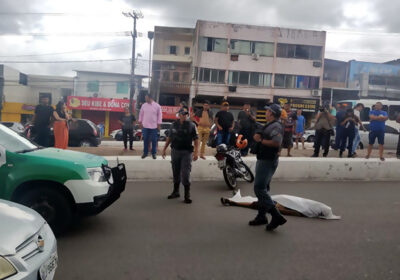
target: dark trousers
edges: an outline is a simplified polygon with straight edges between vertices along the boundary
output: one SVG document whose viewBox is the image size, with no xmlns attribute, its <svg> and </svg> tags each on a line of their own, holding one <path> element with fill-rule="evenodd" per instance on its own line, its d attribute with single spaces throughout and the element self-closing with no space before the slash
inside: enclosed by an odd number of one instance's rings
<svg viewBox="0 0 400 280">
<path fill-rule="evenodd" d="M 124 129 L 122 130 L 123 136 L 123 140 L 125 149 L 127 149 L 127 148 L 128 136 L 129 138 L 129 146 L 131 150 L 133 146 L 133 129 Z"/>
<path fill-rule="evenodd" d="M 220 129 L 217 133 L 217 145 L 224 144 L 229 145 L 229 142 L 231 137 L 231 133 L 228 131 L 224 130 L 220 131 Z"/>
<path fill-rule="evenodd" d="M 397 148 L 397 152 L 396 153 L 397 157 L 400 157 L 400 133 L 399 136 Z"/>
<path fill-rule="evenodd" d="M 190 176 L 192 164 L 192 152 L 190 151 L 184 150 L 180 150 L 172 149 L 171 152 L 171 162 L 172 166 L 173 176 L 174 185 L 178 187 L 181 182 L 187 189 L 189 187 L 191 183 Z"/>
<path fill-rule="evenodd" d="M 242 155 L 247 155 L 250 147 L 252 146 L 253 138 L 253 131 L 250 127 L 250 129 L 242 129 L 240 132 L 243 136 L 242 140 L 247 139 L 248 143 L 249 144 L 245 147 L 247 148 L 242 149 L 241 152 Z"/>
<path fill-rule="evenodd" d="M 142 133 L 144 144 L 144 149 L 143 154 L 147 156 L 148 154 L 148 152 L 149 142 L 153 143 L 152 144 L 152 155 L 156 155 L 157 153 L 158 130 L 157 128 L 155 129 L 144 128 L 142 129 Z"/>
<path fill-rule="evenodd" d="M 347 148 L 350 155 L 352 154 L 353 144 L 355 136 L 355 130 L 354 128 L 352 129 L 346 128 L 342 130 L 341 137 L 341 143 L 340 150 L 341 152 L 345 151 L 346 147 L 346 142 L 347 144 Z"/>
<path fill-rule="evenodd" d="M 44 127 L 35 127 L 36 133 L 35 142 L 39 145 L 43 147 L 49 147 L 50 129 L 50 128 L 46 126 Z"/>
<path fill-rule="evenodd" d="M 342 133 L 344 129 L 343 127 L 338 125 L 336 128 L 335 144 L 335 148 L 338 149 L 340 149 L 341 145 L 342 135 Z"/>
<path fill-rule="evenodd" d="M 254 185 L 254 190 L 255 194 L 258 199 L 258 215 L 265 216 L 267 212 L 270 212 L 275 206 L 269 194 L 270 188 L 270 184 L 272 177 L 276 170 L 278 166 L 278 160 L 257 160 L 255 172 L 256 170 Z"/>
<path fill-rule="evenodd" d="M 320 130 L 316 130 L 316 136 L 314 146 L 314 153 L 315 155 L 319 155 L 319 153 L 321 146 L 324 151 L 322 155 L 327 156 L 329 151 L 330 140 L 331 134 L 329 130 L 323 129 L 318 129 Z"/>
</svg>

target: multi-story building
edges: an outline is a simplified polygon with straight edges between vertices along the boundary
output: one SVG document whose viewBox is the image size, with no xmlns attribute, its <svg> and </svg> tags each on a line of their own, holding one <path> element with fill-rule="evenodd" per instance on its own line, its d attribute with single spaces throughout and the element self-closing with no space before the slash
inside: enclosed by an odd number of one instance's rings
<svg viewBox="0 0 400 280">
<path fill-rule="evenodd" d="M 190 96 L 200 100 L 205 99 L 218 103 L 223 99 L 228 99 L 233 105 L 241 105 L 245 99 L 260 107 L 265 105 L 267 101 L 291 102 L 294 106 L 314 112 L 317 108 L 321 94 L 323 74 L 323 67 L 326 35 L 325 31 L 314 31 L 261 26 L 256 26 L 203 21 L 197 21 L 194 38 L 193 61 L 194 72 Z"/>
<path fill-rule="evenodd" d="M 0 65 L 0 101 L 0 120 L 4 121 L 19 122 L 25 123 L 31 119 L 34 113 L 35 106 L 38 104 L 41 97 L 48 97 L 52 105 L 56 105 L 59 101 L 64 100 L 66 101 L 68 96 L 72 95 L 73 89 L 73 77 L 68 77 L 50 76 L 25 74 L 15 69 L 4 65 Z"/>
<path fill-rule="evenodd" d="M 188 101 L 189 97 L 192 72 L 191 68 L 193 49 L 193 39 L 194 29 L 189 28 L 167 27 L 156 26 L 154 33 L 154 44 L 152 70 L 152 82 L 151 91 L 156 97 L 161 106 L 173 106 L 178 105 L 180 101 Z"/>
</svg>

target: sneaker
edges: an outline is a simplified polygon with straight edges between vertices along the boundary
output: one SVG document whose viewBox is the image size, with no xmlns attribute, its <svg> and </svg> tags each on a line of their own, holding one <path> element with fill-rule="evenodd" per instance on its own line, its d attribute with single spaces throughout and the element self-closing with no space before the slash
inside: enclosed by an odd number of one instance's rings
<svg viewBox="0 0 400 280">
<path fill-rule="evenodd" d="M 147 157 L 147 155 L 143 154 L 141 158 L 143 159 Z"/>
<path fill-rule="evenodd" d="M 157 156 L 156 155 L 152 155 L 153 160 L 154 159 L 157 159 Z"/>
<path fill-rule="evenodd" d="M 264 217 L 257 215 L 254 220 L 249 221 L 248 225 L 249 224 L 251 226 L 255 226 L 268 224 L 268 220 L 264 215 Z"/>
<path fill-rule="evenodd" d="M 314 153 L 311 157 L 319 157 L 317 156 L 319 155 Z"/>
<path fill-rule="evenodd" d="M 221 204 L 225 206 L 229 206 L 230 204 L 228 199 L 221 197 L 220 202 L 221 200 Z"/>
<path fill-rule="evenodd" d="M 270 223 L 266 226 L 266 230 L 269 231 L 271 231 L 282 225 L 286 223 L 287 221 L 281 214 L 278 209 L 274 208 L 272 210 L 271 208 L 270 214 L 272 215 L 272 219 Z"/>
<path fill-rule="evenodd" d="M 193 201 L 189 198 L 185 198 L 184 201 L 184 203 L 189 204 L 193 203 L 191 202 Z"/>
<path fill-rule="evenodd" d="M 168 196 L 168 199 L 173 199 L 181 197 L 180 196 L 179 192 L 172 192 L 174 193 L 170 193 L 172 194 Z"/>
</svg>

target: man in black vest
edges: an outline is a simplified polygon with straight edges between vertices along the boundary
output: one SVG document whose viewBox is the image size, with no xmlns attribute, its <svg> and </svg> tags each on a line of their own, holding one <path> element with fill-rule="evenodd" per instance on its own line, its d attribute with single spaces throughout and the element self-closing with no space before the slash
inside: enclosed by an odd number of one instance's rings
<svg viewBox="0 0 400 280">
<path fill-rule="evenodd" d="M 166 141 L 162 156 L 165 160 L 166 150 L 171 142 L 171 160 L 174 184 L 173 192 L 168 197 L 168 199 L 172 199 L 180 197 L 179 189 L 181 181 L 183 185 L 185 193 L 184 202 L 189 204 L 193 202 L 190 198 L 190 186 L 191 184 L 190 177 L 192 162 L 198 160 L 198 147 L 199 145 L 197 129 L 194 123 L 188 120 L 188 113 L 189 115 L 188 108 L 184 107 L 179 110 L 179 119 L 173 123 L 169 131 L 168 137 Z M 194 141 L 194 147 L 192 146 Z"/>
<path fill-rule="evenodd" d="M 256 145 L 255 150 L 257 155 L 256 170 L 254 186 L 254 192 L 258 199 L 258 214 L 255 219 L 249 222 L 249 225 L 254 226 L 268 224 L 266 230 L 270 231 L 287 222 L 286 219 L 283 217 L 275 206 L 269 194 L 270 188 L 270 184 L 272 177 L 276 170 L 278 165 L 279 151 L 283 136 L 284 131 L 282 125 L 279 121 L 282 110 L 280 106 L 276 104 L 272 104 L 272 105 L 265 107 L 267 124 L 261 129 L 256 131 L 254 138 Z M 267 211 L 272 215 L 272 219 L 269 225 L 266 215 Z"/>
</svg>

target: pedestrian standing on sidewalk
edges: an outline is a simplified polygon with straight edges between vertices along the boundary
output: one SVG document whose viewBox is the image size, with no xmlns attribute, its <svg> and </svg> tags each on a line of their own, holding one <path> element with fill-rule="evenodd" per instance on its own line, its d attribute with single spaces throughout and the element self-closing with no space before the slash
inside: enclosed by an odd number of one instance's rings
<svg viewBox="0 0 400 280">
<path fill-rule="evenodd" d="M 121 125 L 123 136 L 124 150 L 126 151 L 127 150 L 127 146 L 128 138 L 129 136 L 129 147 L 132 152 L 133 150 L 133 131 L 136 124 L 136 120 L 135 116 L 130 113 L 130 109 L 127 106 L 124 110 L 124 115 L 121 116 L 119 122 Z"/>
<path fill-rule="evenodd" d="M 160 105 L 153 100 L 152 96 L 148 93 L 145 97 L 146 101 L 141 107 L 139 115 L 139 123 L 142 128 L 142 132 L 144 149 L 142 159 L 146 158 L 148 155 L 149 145 L 150 141 L 152 145 L 152 151 L 151 151 L 153 159 L 156 159 L 158 135 L 158 131 L 160 130 L 162 121 L 162 113 Z"/>
<path fill-rule="evenodd" d="M 215 123 L 217 127 L 218 130 L 217 135 L 217 146 L 224 143 L 224 144 L 229 145 L 231 134 L 234 128 L 234 118 L 233 114 L 229 111 L 229 104 L 226 100 L 222 104 L 221 110 L 216 114 L 215 119 Z"/>
<path fill-rule="evenodd" d="M 213 123 L 213 114 L 211 110 L 210 109 L 210 103 L 207 99 L 203 104 L 203 107 L 195 112 L 192 116 L 192 120 L 197 126 L 200 142 L 201 147 L 200 150 L 200 158 L 204 160 L 206 159 L 205 156 L 205 150 L 210 134 L 210 129 Z"/>
<path fill-rule="evenodd" d="M 243 110 L 239 112 L 238 117 L 238 121 L 240 129 L 240 130 L 239 134 L 243 135 L 243 140 L 247 139 L 248 143 L 248 144 L 245 148 L 241 150 L 241 155 L 243 156 L 247 156 L 249 149 L 252 145 L 254 128 L 255 128 L 256 118 L 255 113 L 251 110 L 251 106 L 250 103 L 246 102 L 243 107 Z"/>
<path fill-rule="evenodd" d="M 343 138 L 342 136 L 344 128 L 341 124 L 343 121 L 345 117 L 346 113 L 338 104 L 336 109 L 336 113 L 335 118 L 336 116 L 336 127 L 335 146 L 335 150 L 339 150 L 341 146 L 341 141 Z"/>
<path fill-rule="evenodd" d="M 172 199 L 180 197 L 180 191 L 179 193 L 180 184 L 182 183 L 184 187 L 184 202 L 188 204 L 192 203 L 190 196 L 190 187 L 191 183 L 190 176 L 192 164 L 192 160 L 195 161 L 198 159 L 198 148 L 199 144 L 197 131 L 194 123 L 188 119 L 189 112 L 187 108 L 183 108 L 179 110 L 179 119 L 172 124 L 163 151 L 162 156 L 165 160 L 166 154 L 166 150 L 171 143 L 171 160 L 173 175 L 173 181 L 174 185 L 173 192 L 168 197 L 168 199 Z"/>
<path fill-rule="evenodd" d="M 400 158 L 400 129 L 399 132 L 399 137 L 398 142 L 396 155 L 399 160 Z M 398 113 L 396 121 L 398 123 L 400 123 L 400 113 Z"/>
<path fill-rule="evenodd" d="M 35 110 L 35 114 L 33 118 L 34 129 L 36 134 L 35 142 L 41 146 L 45 147 L 49 147 L 50 129 L 50 125 L 54 110 L 49 104 L 49 97 L 42 97 L 40 100 L 40 105 L 36 106 Z"/>
<path fill-rule="evenodd" d="M 328 108 L 321 107 L 316 117 L 315 131 L 314 152 L 312 157 L 318 157 L 320 151 L 321 145 L 323 150 L 323 157 L 327 157 L 329 151 L 330 139 L 333 134 L 333 128 L 332 124 L 334 121 L 334 116 L 332 116 Z"/>
<path fill-rule="evenodd" d="M 285 103 L 287 104 L 284 104 L 284 108 L 287 114 L 287 117 L 285 121 L 284 119 L 284 133 L 283 137 L 282 148 L 286 148 L 287 150 L 287 156 L 289 157 L 293 156 L 289 153 L 293 147 L 293 134 L 296 130 L 296 124 L 297 116 L 295 112 L 291 111 L 291 107 L 289 103 Z"/>
<path fill-rule="evenodd" d="M 296 149 L 298 149 L 298 142 L 300 137 L 302 144 L 303 151 L 305 148 L 304 139 L 303 134 L 304 136 L 305 126 L 305 118 L 302 114 L 302 110 L 301 109 L 297 109 L 297 113 L 296 130 Z"/>
<path fill-rule="evenodd" d="M 383 106 L 381 102 L 377 102 L 372 110 L 369 115 L 370 119 L 370 125 L 369 142 L 368 151 L 366 159 L 369 159 L 372 151 L 373 146 L 377 138 L 378 139 L 380 160 L 383 161 L 385 160 L 383 156 L 384 148 L 385 127 L 385 123 L 388 118 L 387 112 L 382 110 Z"/>
<path fill-rule="evenodd" d="M 278 166 L 279 148 L 282 142 L 283 134 L 283 128 L 279 120 L 282 110 L 280 106 L 276 104 L 273 104 L 265 107 L 266 111 L 266 118 L 267 124 L 262 129 L 255 131 L 254 140 L 256 142 L 255 149 L 257 156 L 257 160 L 255 170 L 254 192 L 258 200 L 258 214 L 255 219 L 250 221 L 249 225 L 254 226 L 268 224 L 266 230 L 270 231 L 287 222 L 286 219 L 282 216 L 269 195 L 271 179 Z M 266 215 L 267 212 L 272 215 L 272 219 L 269 225 Z"/>
<path fill-rule="evenodd" d="M 65 102 L 61 101 L 56 105 L 56 109 L 53 113 L 54 124 L 53 125 L 54 138 L 55 142 L 54 147 L 60 149 L 64 149 L 64 150 L 68 148 L 69 135 L 68 124 L 69 119 L 70 121 L 70 117 L 66 109 Z"/>
<path fill-rule="evenodd" d="M 346 148 L 346 144 L 347 144 L 348 154 L 348 158 L 353 157 L 352 151 L 355 135 L 356 128 L 356 124 L 360 123 L 360 120 L 355 116 L 354 111 L 352 108 L 346 110 L 345 119 L 341 122 L 341 126 L 343 127 L 341 140 L 341 144 L 340 149 L 339 156 L 341 159 Z"/>
<path fill-rule="evenodd" d="M 361 140 L 360 133 L 359 135 L 359 130 L 361 129 L 364 131 L 366 131 L 361 121 L 361 112 L 364 108 L 364 106 L 362 103 L 358 103 L 355 107 L 354 110 L 354 114 L 358 119 L 359 120 L 356 124 L 355 131 L 355 137 L 353 143 L 352 154 L 354 158 L 357 155 L 356 152 L 358 146 Z"/>
</svg>

